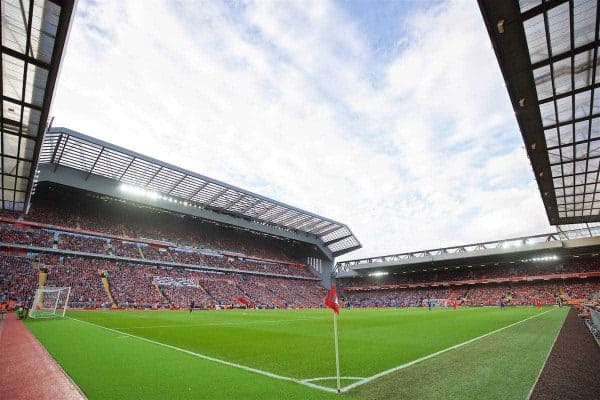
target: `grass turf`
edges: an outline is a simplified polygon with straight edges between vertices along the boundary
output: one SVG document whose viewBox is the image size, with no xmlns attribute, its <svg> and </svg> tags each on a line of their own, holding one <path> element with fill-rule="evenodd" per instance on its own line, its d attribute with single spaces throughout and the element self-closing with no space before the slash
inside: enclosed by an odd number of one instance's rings
<svg viewBox="0 0 600 400">
<path fill-rule="evenodd" d="M 334 367 L 331 313 L 327 310 L 302 310 L 270 311 L 181 312 L 69 312 L 70 320 L 27 320 L 30 329 L 90 398 L 190 398 L 202 393 L 208 398 L 298 398 L 309 399 L 332 398 L 337 396 L 291 382 L 274 379 L 209 361 L 81 322 L 85 321 L 194 352 L 297 379 L 328 377 L 334 375 Z M 495 308 L 435 309 L 431 312 L 421 309 L 343 310 L 339 320 L 342 376 L 366 377 L 457 344 L 540 313 L 531 307 L 500 309 Z M 458 360 L 449 359 L 455 368 L 437 372 L 451 381 L 450 376 L 478 377 L 481 372 L 467 361 L 485 359 L 493 365 L 498 344 L 507 344 L 531 355 L 531 361 L 521 368 L 532 371 L 516 378 L 529 390 L 564 315 L 562 311 L 553 311 L 473 343 L 360 387 L 345 396 L 360 398 L 394 398 L 399 389 L 394 382 L 404 382 L 406 371 L 419 371 L 408 380 L 413 388 L 430 375 L 424 366 L 458 352 L 463 356 Z M 507 366 L 522 359 L 521 354 L 508 352 Z M 487 340 L 505 333 L 516 342 Z M 332 387 L 336 383 L 332 379 L 315 381 L 319 385 Z M 424 398 L 418 390 L 406 394 L 403 398 Z M 531 327 L 533 335 L 520 333 L 524 327 Z M 464 356 L 468 368 L 462 368 Z"/>
</svg>

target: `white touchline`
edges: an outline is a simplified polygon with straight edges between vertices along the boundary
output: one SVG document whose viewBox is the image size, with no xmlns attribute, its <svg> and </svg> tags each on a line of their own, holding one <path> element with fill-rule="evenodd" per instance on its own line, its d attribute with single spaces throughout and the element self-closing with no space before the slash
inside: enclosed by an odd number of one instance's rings
<svg viewBox="0 0 600 400">
<path fill-rule="evenodd" d="M 197 353 L 177 347 L 135 335 L 124 332 L 97 324 L 71 317 L 65 317 L 73 320 L 113 332 L 142 340 L 153 344 L 161 346 L 203 359 L 214 362 L 244 370 L 250 372 L 270 377 L 276 379 L 293 382 L 299 384 L 316 389 L 333 393 L 337 393 L 336 389 L 326 387 L 314 384 L 313 383 L 297 379 L 280 375 L 227 361 Z"/>
<path fill-rule="evenodd" d="M 546 365 L 551 353 L 554 346 L 562 329 L 562 324 L 560 328 L 559 328 L 549 349 L 546 357 L 543 364 L 540 369 L 538 374 L 525 400 L 529 400 L 536 386 L 538 381 L 541 376 L 542 372 Z M 564 316 L 566 320 L 566 318 L 568 314 Z M 564 320 L 563 323 L 564 325 Z"/>
<path fill-rule="evenodd" d="M 503 327 L 466 341 L 439 351 L 417 359 L 413 360 L 409 362 L 378 373 L 362 380 L 351 384 L 342 388 L 341 392 L 347 392 L 352 389 L 394 372 L 408 367 L 431 358 L 435 357 L 444 353 L 458 348 L 506 329 L 555 310 L 556 309 L 551 309 L 516 322 Z"/>
</svg>

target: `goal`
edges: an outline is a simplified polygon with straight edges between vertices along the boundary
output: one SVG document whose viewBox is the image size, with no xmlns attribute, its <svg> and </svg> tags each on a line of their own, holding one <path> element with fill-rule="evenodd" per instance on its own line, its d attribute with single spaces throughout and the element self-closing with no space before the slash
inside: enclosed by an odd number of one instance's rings
<svg viewBox="0 0 600 400">
<path fill-rule="evenodd" d="M 33 302 L 29 311 L 29 317 L 34 318 L 41 318 L 64 317 L 66 311 L 71 288 L 69 287 L 42 287 L 36 289 L 36 291 Z"/>
</svg>

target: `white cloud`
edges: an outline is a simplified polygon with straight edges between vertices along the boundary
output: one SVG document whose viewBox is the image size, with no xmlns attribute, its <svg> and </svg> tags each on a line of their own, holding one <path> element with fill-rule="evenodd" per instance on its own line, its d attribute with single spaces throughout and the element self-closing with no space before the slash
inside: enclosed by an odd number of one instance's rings
<svg viewBox="0 0 600 400">
<path fill-rule="evenodd" d="M 81 0 L 54 102 L 55 126 L 62 125 L 349 224 L 365 247 L 345 258 L 404 251 L 546 231 L 548 224 L 493 52 L 476 5 L 470 2 L 451 2 L 403 16 L 406 36 L 398 38 L 402 50 L 389 61 L 374 59 L 364 32 L 336 3 L 315 0 L 314 4 L 260 1 L 240 4 L 136 2 L 89 3 Z"/>
</svg>

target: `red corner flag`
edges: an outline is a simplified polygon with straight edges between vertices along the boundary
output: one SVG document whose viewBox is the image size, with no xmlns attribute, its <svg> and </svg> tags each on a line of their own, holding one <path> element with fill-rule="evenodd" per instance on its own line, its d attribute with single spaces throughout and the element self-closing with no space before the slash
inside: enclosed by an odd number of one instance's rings
<svg viewBox="0 0 600 400">
<path fill-rule="evenodd" d="M 330 308 L 337 314 L 339 314 L 339 307 L 335 285 L 333 284 L 331 287 L 325 300 L 325 305 L 329 308 Z"/>
</svg>

